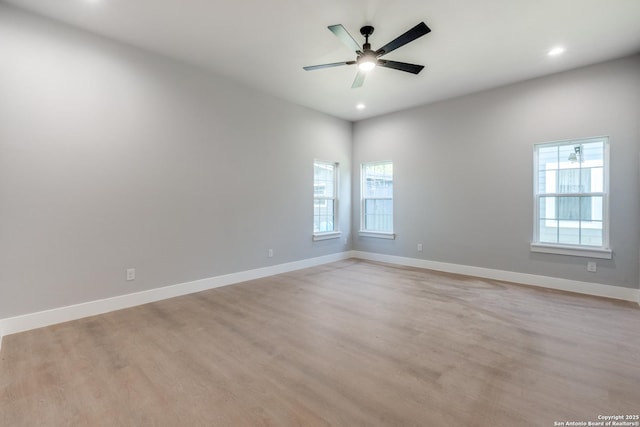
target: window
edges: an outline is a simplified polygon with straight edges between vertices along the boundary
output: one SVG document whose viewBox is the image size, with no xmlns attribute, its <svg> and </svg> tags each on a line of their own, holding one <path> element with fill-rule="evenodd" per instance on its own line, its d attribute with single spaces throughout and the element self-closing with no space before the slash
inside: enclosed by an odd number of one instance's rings
<svg viewBox="0 0 640 427">
<path fill-rule="evenodd" d="M 314 240 L 320 240 L 340 237 L 337 227 L 337 184 L 338 164 L 318 161 L 314 161 L 314 225 L 313 232 Z"/>
<path fill-rule="evenodd" d="M 365 236 L 387 238 L 394 239 L 393 228 L 393 166 L 392 162 L 378 162 L 374 163 L 366 163 L 362 165 L 361 176 L 361 227 L 360 234 Z"/>
<path fill-rule="evenodd" d="M 534 240 L 531 246 L 532 251 L 602 258 L 611 258 L 611 251 L 609 247 L 608 200 L 608 138 L 601 137 L 535 145 L 534 154 Z"/>
</svg>

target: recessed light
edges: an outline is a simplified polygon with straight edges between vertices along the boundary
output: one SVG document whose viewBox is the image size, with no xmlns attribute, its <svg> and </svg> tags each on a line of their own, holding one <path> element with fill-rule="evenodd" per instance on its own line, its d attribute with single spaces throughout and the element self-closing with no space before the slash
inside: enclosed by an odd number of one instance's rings
<svg viewBox="0 0 640 427">
<path fill-rule="evenodd" d="M 559 47 L 555 47 L 548 52 L 548 55 L 551 56 L 556 56 L 561 54 L 564 53 L 565 49 L 563 47 L 557 46 Z"/>
<path fill-rule="evenodd" d="M 356 108 L 360 110 L 364 109 L 365 108 L 366 108 L 365 104 L 361 103 L 360 103 L 356 105 Z"/>
</svg>

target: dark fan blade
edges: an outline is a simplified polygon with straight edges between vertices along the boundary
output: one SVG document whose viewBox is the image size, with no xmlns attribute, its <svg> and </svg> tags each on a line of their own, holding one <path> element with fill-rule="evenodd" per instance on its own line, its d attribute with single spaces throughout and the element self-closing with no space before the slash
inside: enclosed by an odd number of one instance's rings
<svg viewBox="0 0 640 427">
<path fill-rule="evenodd" d="M 378 65 L 384 67 L 390 68 L 416 74 L 420 73 L 420 72 L 424 67 L 423 65 L 419 65 L 393 61 L 387 60 L 382 60 L 382 59 L 378 61 Z"/>
<path fill-rule="evenodd" d="M 366 72 L 359 70 L 353 82 L 352 87 L 353 88 L 358 88 L 362 86 L 365 78 L 366 76 Z"/>
<path fill-rule="evenodd" d="M 387 54 L 392 51 L 430 32 L 431 31 L 423 21 L 411 29 L 395 39 L 376 51 L 376 55 L 380 56 Z"/>
<path fill-rule="evenodd" d="M 310 66 L 306 66 L 302 68 L 307 71 L 334 67 L 346 65 L 352 65 L 356 63 L 356 61 L 344 61 L 346 62 L 341 62 L 325 64 Z"/>
<path fill-rule="evenodd" d="M 327 28 L 335 34 L 340 40 L 344 44 L 350 49 L 355 51 L 355 52 L 360 54 L 362 48 L 341 24 L 333 25 Z"/>
</svg>

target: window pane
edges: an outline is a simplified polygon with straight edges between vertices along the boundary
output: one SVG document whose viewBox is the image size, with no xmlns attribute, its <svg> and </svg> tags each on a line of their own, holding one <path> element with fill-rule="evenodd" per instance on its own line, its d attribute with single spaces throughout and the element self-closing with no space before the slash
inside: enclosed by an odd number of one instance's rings
<svg viewBox="0 0 640 427">
<path fill-rule="evenodd" d="M 324 200 L 325 203 L 324 206 L 314 206 L 314 232 L 325 232 L 334 231 L 334 200 Z"/>
<path fill-rule="evenodd" d="M 539 210 L 540 208 L 539 214 L 539 218 L 544 219 L 557 219 L 556 206 L 556 197 L 540 197 Z"/>
<path fill-rule="evenodd" d="M 580 197 L 557 197 L 558 209 L 558 219 L 563 220 L 580 220 Z"/>
<path fill-rule="evenodd" d="M 575 193 L 584 192 L 583 188 L 581 184 L 581 174 L 580 169 L 576 168 L 571 169 L 565 169 L 558 171 L 558 180 L 557 193 Z"/>
<path fill-rule="evenodd" d="M 581 170 L 580 185 L 580 191 L 583 192 L 589 192 L 593 190 L 591 190 L 592 184 L 592 180 L 591 178 L 592 172 L 591 168 L 582 168 Z"/>
<path fill-rule="evenodd" d="M 583 212 L 582 219 L 585 220 L 599 221 L 603 221 L 604 217 L 604 202 L 603 197 L 599 196 L 594 196 L 590 197 L 585 197 L 583 202 L 583 206 L 582 208 Z"/>
<path fill-rule="evenodd" d="M 603 246 L 603 225 L 602 221 L 581 221 L 581 244 L 585 245 L 596 246 Z"/>
<path fill-rule="evenodd" d="M 557 238 L 558 230 L 557 225 L 557 221 L 553 220 L 539 220 L 539 241 L 543 243 L 558 243 Z"/>
<path fill-rule="evenodd" d="M 558 146 L 550 146 L 548 147 L 540 147 L 538 150 L 538 170 L 541 171 L 549 170 L 558 168 Z"/>
<path fill-rule="evenodd" d="M 364 205 L 365 209 L 364 215 L 365 219 L 365 230 L 370 230 L 391 232 L 393 230 L 392 225 L 393 202 L 389 199 L 370 199 L 365 201 Z"/>
<path fill-rule="evenodd" d="M 364 229 L 367 230 L 379 230 L 376 228 L 374 228 L 374 226 L 376 222 L 376 216 L 374 215 L 365 215 L 365 224 Z"/>
<path fill-rule="evenodd" d="M 540 194 L 551 193 L 557 193 L 557 181 L 558 171 L 554 169 L 551 170 L 539 171 L 538 186 L 538 191 Z"/>
<path fill-rule="evenodd" d="M 335 164 L 319 162 L 314 162 L 314 195 L 317 197 L 334 197 L 334 192 L 335 186 L 334 182 L 335 178 Z"/>
<path fill-rule="evenodd" d="M 579 221 L 559 221 L 558 240 L 558 244 L 571 244 L 575 245 L 580 243 L 580 234 Z"/>
<path fill-rule="evenodd" d="M 559 156 L 558 160 L 559 164 L 559 169 L 566 169 L 579 168 L 580 163 L 575 150 L 576 144 L 569 144 L 567 145 L 562 145 L 558 147 L 559 152 Z"/>
<path fill-rule="evenodd" d="M 581 150 L 583 157 L 583 162 L 587 165 L 591 167 L 604 167 L 604 141 L 598 141 L 596 142 L 586 143 L 581 145 Z"/>
<path fill-rule="evenodd" d="M 596 192 L 604 192 L 604 176 L 602 167 L 595 167 L 593 168 L 583 168 L 583 174 L 582 179 L 585 184 L 585 191 Z"/>
<path fill-rule="evenodd" d="M 392 163 L 376 163 L 374 164 L 367 164 L 363 166 L 364 192 L 363 198 L 391 198 L 393 191 L 393 178 Z"/>
<path fill-rule="evenodd" d="M 593 219 L 593 198 L 591 197 L 581 197 L 581 202 L 580 200 L 581 205 L 580 210 L 580 219 L 583 220 L 589 220 Z"/>
</svg>

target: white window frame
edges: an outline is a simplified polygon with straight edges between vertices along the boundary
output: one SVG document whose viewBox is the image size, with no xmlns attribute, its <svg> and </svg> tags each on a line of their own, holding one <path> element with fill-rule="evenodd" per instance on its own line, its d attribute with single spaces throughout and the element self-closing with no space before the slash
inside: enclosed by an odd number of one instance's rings
<svg viewBox="0 0 640 427">
<path fill-rule="evenodd" d="M 393 220 L 392 221 L 392 231 L 369 230 L 365 229 L 365 206 L 366 200 L 370 200 L 372 198 L 365 198 L 365 189 L 366 185 L 365 180 L 365 167 L 368 166 L 382 164 L 387 164 L 389 163 L 393 165 L 393 161 L 384 161 L 366 162 L 361 164 L 360 173 L 360 226 L 359 235 L 363 237 L 368 237 L 384 239 L 395 239 L 394 227 L 395 225 L 395 217 L 394 213 L 395 209 L 394 196 L 393 191 L 391 196 Z"/>
<path fill-rule="evenodd" d="M 332 239 L 336 239 L 341 237 L 341 233 L 339 230 L 339 224 L 338 215 L 339 211 L 338 207 L 339 201 L 338 195 L 339 183 L 339 162 L 330 162 L 318 160 L 314 160 L 314 170 L 317 165 L 323 165 L 332 166 L 334 171 L 333 182 L 334 187 L 333 192 L 333 197 L 316 197 L 315 189 L 316 189 L 315 175 L 313 184 L 314 192 L 313 196 L 314 200 L 314 208 L 317 202 L 322 202 L 326 203 L 329 199 L 333 201 L 333 230 L 325 232 L 313 232 L 312 237 L 312 241 L 318 241 Z"/>
<path fill-rule="evenodd" d="M 566 140 L 535 144 L 533 152 L 533 221 L 533 236 L 530 248 L 532 252 L 555 254 L 604 259 L 612 259 L 612 252 L 610 245 L 609 235 L 610 229 L 609 204 L 610 148 L 608 136 L 595 137 Z M 572 145 L 574 146 L 597 141 L 604 141 L 603 176 L 604 180 L 602 192 L 556 193 L 540 193 L 538 188 L 539 182 L 538 170 L 539 166 L 539 149 L 544 147 Z M 602 246 L 562 244 L 539 242 L 540 234 L 540 197 L 545 196 L 553 196 L 557 195 L 568 196 L 582 196 L 586 194 L 594 195 L 603 197 L 603 237 Z"/>
</svg>

